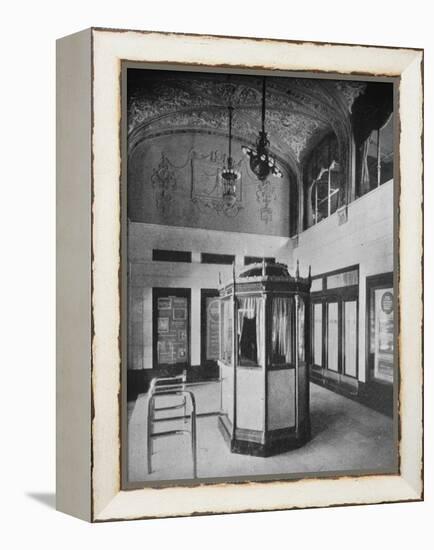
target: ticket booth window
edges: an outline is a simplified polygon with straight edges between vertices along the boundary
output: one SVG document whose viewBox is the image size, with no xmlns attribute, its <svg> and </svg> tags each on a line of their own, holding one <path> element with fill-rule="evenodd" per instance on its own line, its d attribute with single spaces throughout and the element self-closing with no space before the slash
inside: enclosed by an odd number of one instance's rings
<svg viewBox="0 0 434 550">
<path fill-rule="evenodd" d="M 262 298 L 250 297 L 239 298 L 238 317 L 239 359 L 241 365 L 257 365 L 262 363 L 262 355 L 264 347 L 263 328 L 262 326 L 264 313 L 263 308 L 263 302 Z"/>
</svg>

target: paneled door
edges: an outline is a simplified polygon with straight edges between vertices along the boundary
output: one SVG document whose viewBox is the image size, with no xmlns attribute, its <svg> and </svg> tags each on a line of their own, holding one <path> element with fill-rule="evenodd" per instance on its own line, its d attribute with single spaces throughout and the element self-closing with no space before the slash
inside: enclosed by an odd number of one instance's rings
<svg viewBox="0 0 434 550">
<path fill-rule="evenodd" d="M 359 300 L 359 273 L 358 266 L 351 266 L 345 269 L 330 272 L 314 277 L 312 281 L 311 299 L 312 303 L 311 313 L 312 317 L 311 323 L 312 333 L 312 371 L 316 376 L 333 383 L 345 384 L 347 388 L 357 389 L 358 380 Z"/>
</svg>

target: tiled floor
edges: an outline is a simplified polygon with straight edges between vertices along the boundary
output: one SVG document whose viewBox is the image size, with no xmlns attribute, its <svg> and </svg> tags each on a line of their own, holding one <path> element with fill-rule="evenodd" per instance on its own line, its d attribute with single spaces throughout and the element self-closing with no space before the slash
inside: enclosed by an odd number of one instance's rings
<svg viewBox="0 0 434 550">
<path fill-rule="evenodd" d="M 218 419 L 217 415 L 198 417 L 198 478 L 210 478 L 275 474 L 289 474 L 359 470 L 357 471 L 393 470 L 395 455 L 392 420 L 385 416 L 354 401 L 311 383 L 311 415 L 312 439 L 302 448 L 267 458 L 253 457 L 231 453 L 217 426 Z M 161 438 L 154 441 L 153 473 L 148 476 L 146 465 L 146 431 L 147 395 L 141 395 L 129 412 L 128 432 L 129 481 L 133 482 L 157 480 L 188 479 L 192 477 L 192 464 L 189 435 L 181 435 Z M 218 383 L 203 386 L 196 390 L 200 394 L 198 401 L 212 409 L 218 402 Z M 182 425 L 182 420 L 159 424 L 160 430 L 172 429 Z"/>
</svg>

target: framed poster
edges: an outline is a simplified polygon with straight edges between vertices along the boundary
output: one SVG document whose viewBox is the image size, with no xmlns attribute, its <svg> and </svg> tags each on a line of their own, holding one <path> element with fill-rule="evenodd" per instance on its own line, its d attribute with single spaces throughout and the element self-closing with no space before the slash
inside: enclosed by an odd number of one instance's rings
<svg viewBox="0 0 434 550">
<path fill-rule="evenodd" d="M 58 43 L 58 363 L 58 509 L 94 522 L 128 519 L 419 500 L 423 497 L 422 426 L 423 373 L 421 347 L 422 307 L 422 50 L 111 30 L 95 28 L 61 39 Z M 196 400 L 198 429 L 185 449 L 171 437 L 172 452 L 162 443 L 154 457 L 149 439 L 154 419 L 150 392 L 155 379 L 171 378 Z M 346 431 L 351 414 L 368 414 L 367 425 L 386 434 L 386 438 L 367 437 L 366 445 L 382 440 L 360 458 Z M 263 295 L 240 319 L 228 293 L 228 279 L 234 290 L 240 279 L 264 284 Z M 284 449 L 279 443 L 298 431 L 301 410 L 305 437 L 300 449 Z M 218 362 L 219 376 L 204 381 L 203 349 L 206 357 Z M 303 299 L 292 300 L 285 295 L 288 281 L 307 292 Z M 393 272 L 392 285 L 371 287 L 370 278 Z M 345 464 L 321 447 L 319 433 L 337 449 Z M 218 286 L 218 303 L 203 301 L 201 291 Z M 192 427 L 194 414 L 179 402 L 172 405 Z M 377 411 L 384 386 L 390 391 L 390 409 Z M 330 411 L 339 402 L 344 421 L 332 423 Z M 219 448 L 212 462 L 203 458 L 212 442 Z M 267 302 L 267 284 L 276 284 L 277 295 Z M 251 456 L 240 455 L 264 452 L 259 470 Z M 247 444 L 234 448 L 230 437 L 244 437 Z M 232 427 L 226 435 L 216 430 L 217 423 Z M 238 364 L 241 343 L 244 354 L 253 359 Z M 201 325 L 202 311 L 207 313 L 208 330 Z M 296 401 L 290 412 L 283 395 Z M 178 458 L 174 470 L 169 456 Z M 385 461 L 375 466 L 374 456 Z"/>
<path fill-rule="evenodd" d="M 171 299 L 170 297 L 160 297 L 158 300 L 158 309 L 161 310 L 167 310 L 171 309 L 172 304 Z"/>
<path fill-rule="evenodd" d="M 394 340 L 394 326 L 393 311 L 394 307 L 393 292 L 393 288 L 382 290 L 375 291 L 376 311 L 375 338 L 375 355 L 374 374 L 375 378 L 389 382 L 393 382 L 393 362 Z"/>
<path fill-rule="evenodd" d="M 385 273 L 376 276 L 368 277 L 366 286 L 367 298 L 367 315 L 368 321 L 367 326 L 368 330 L 366 351 L 368 364 L 367 383 L 372 386 L 376 386 L 389 394 L 386 398 L 390 400 L 397 375 L 394 366 L 394 360 L 396 337 L 395 339 L 396 327 L 395 318 L 396 302 L 394 290 L 394 273 Z"/>
</svg>

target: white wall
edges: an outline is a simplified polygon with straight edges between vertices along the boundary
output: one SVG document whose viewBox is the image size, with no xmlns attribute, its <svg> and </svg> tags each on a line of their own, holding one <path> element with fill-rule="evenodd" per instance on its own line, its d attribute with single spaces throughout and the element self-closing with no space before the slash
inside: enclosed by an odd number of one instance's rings
<svg viewBox="0 0 434 550">
<path fill-rule="evenodd" d="M 152 224 L 129 222 L 130 309 L 131 313 L 129 369 L 152 368 L 152 287 L 191 288 L 191 364 L 200 365 L 200 290 L 206 288 L 218 288 L 219 271 L 224 282 L 232 277 L 232 267 L 227 265 L 200 264 L 200 252 L 209 252 L 236 255 L 237 271 L 243 264 L 244 256 L 272 256 L 285 263 L 293 270 L 298 258 L 301 274 L 306 276 L 309 264 L 314 275 L 359 264 L 359 379 L 365 382 L 365 340 L 366 276 L 393 271 L 393 180 L 348 205 L 348 220 L 339 226 L 338 212 L 300 234 L 298 247 L 294 249 L 290 239 L 281 237 L 188 228 L 181 228 Z M 152 261 L 152 249 L 192 251 L 192 263 Z"/>
<path fill-rule="evenodd" d="M 302 233 L 299 237 L 299 246 L 293 250 L 293 261 L 299 260 L 301 266 L 311 264 L 313 276 L 359 263 L 359 379 L 365 382 L 365 341 L 366 277 L 372 275 L 393 271 L 393 180 L 386 183 L 355 201 L 348 206 L 348 218 L 346 223 L 339 225 L 337 212 Z"/>
<path fill-rule="evenodd" d="M 278 261 L 288 263 L 290 256 L 290 246 L 288 238 L 222 231 L 182 228 L 150 224 L 129 222 L 129 248 L 128 253 L 130 277 L 130 330 L 129 369 L 152 368 L 152 287 L 191 288 L 191 364 L 200 365 L 200 290 L 207 288 L 218 288 L 218 276 L 220 271 L 223 282 L 232 278 L 232 266 L 226 265 L 200 264 L 200 252 L 216 253 L 236 255 L 237 271 L 242 268 L 244 255 L 276 257 Z M 192 263 L 152 261 L 152 249 L 192 251 Z"/>
</svg>

